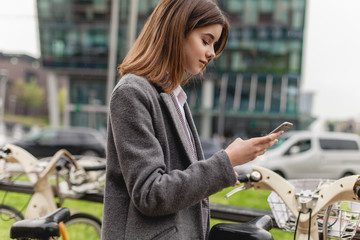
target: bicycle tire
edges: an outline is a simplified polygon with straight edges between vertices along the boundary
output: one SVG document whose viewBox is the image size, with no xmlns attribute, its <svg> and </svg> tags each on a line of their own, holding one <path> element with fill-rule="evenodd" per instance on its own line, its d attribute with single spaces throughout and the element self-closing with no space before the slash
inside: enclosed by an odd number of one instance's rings
<svg viewBox="0 0 360 240">
<path fill-rule="evenodd" d="M 23 220 L 24 218 L 23 214 L 19 211 L 13 207 L 8 205 L 0 204 L 0 224 L 1 228 L 0 233 L 0 238 L 3 239 L 10 239 L 9 236 L 10 229 L 13 223 L 17 222 L 15 221 Z"/>
<path fill-rule="evenodd" d="M 101 231 L 101 220 L 97 217 L 90 214 L 84 213 L 78 213 L 71 215 L 69 219 L 63 223 L 65 223 L 67 233 L 69 237 L 69 239 L 86 240 L 98 240 L 100 239 Z"/>
</svg>

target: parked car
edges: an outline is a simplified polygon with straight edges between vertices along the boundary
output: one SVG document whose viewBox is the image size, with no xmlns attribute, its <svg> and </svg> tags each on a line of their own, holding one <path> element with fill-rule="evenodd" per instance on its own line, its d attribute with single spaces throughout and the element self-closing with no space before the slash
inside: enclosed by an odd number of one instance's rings
<svg viewBox="0 0 360 240">
<path fill-rule="evenodd" d="M 237 171 L 246 172 L 251 171 L 251 166 L 256 165 L 263 166 L 276 172 L 284 177 L 289 179 L 300 178 L 316 178 L 337 179 L 341 177 L 356 174 L 360 174 L 360 137 L 356 134 L 332 132 L 289 131 L 285 133 L 278 139 L 278 143 L 268 150 L 264 155 L 260 156 L 253 161 L 241 166 L 236 167 Z"/>
<path fill-rule="evenodd" d="M 204 154 L 205 159 L 207 159 L 209 158 L 217 152 L 221 150 L 222 149 L 221 146 L 220 142 L 216 139 L 215 138 L 211 139 L 200 138 L 201 143 Z"/>
<path fill-rule="evenodd" d="M 105 141 L 102 135 L 98 131 L 94 129 L 84 128 L 68 128 L 64 129 L 54 129 L 44 130 L 37 134 L 28 137 L 22 140 L 19 140 L 12 143 L 23 148 L 38 158 L 53 156 L 57 151 L 61 149 L 65 149 L 69 151 L 72 155 L 85 155 L 90 156 L 105 157 Z"/>
<path fill-rule="evenodd" d="M 6 136 L 4 135 L 6 134 L 2 134 L 0 131 L 0 147 L 4 145 L 5 145 L 5 144 L 7 140 Z"/>
<path fill-rule="evenodd" d="M 0 147 L 2 146 L 6 143 L 7 139 L 6 135 L 5 134 L 5 126 L 4 124 L 0 122 Z"/>
</svg>

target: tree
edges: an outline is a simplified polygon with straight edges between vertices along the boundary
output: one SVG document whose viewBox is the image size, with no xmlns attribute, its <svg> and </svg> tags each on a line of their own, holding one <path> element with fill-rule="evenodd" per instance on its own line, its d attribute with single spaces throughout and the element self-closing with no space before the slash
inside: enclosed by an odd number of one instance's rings
<svg viewBox="0 0 360 240">
<path fill-rule="evenodd" d="M 19 79 L 14 82 L 14 83 L 12 87 L 12 94 L 16 96 L 19 101 L 24 108 L 26 115 L 28 112 L 28 110 L 32 110 L 40 107 L 44 104 L 45 96 L 45 90 L 37 84 L 35 80 L 31 80 L 31 81 L 27 83 L 23 80 Z"/>
<path fill-rule="evenodd" d="M 66 102 L 67 92 L 66 88 L 63 87 L 59 89 L 58 98 L 60 114 L 64 114 L 65 110 L 65 106 Z"/>
</svg>

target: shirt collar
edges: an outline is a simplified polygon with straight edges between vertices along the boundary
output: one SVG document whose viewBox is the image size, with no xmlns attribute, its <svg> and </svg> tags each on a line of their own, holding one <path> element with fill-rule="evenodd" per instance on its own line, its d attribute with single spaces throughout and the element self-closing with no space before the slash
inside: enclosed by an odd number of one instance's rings
<svg viewBox="0 0 360 240">
<path fill-rule="evenodd" d="M 181 86 L 178 86 L 173 92 L 179 103 L 182 107 L 183 107 L 187 99 L 187 96 L 185 92 L 182 88 Z"/>
</svg>

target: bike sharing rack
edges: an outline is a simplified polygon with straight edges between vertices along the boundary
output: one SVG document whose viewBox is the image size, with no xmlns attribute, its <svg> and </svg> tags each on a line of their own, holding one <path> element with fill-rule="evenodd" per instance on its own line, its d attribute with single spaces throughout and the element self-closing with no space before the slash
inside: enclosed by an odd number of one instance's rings
<svg viewBox="0 0 360 240">
<path fill-rule="evenodd" d="M 230 221 L 241 222 L 247 222 L 257 217 L 265 215 L 269 215 L 273 217 L 271 211 L 251 208 L 242 207 L 226 205 L 210 203 L 211 218 L 213 218 Z M 33 194 L 34 192 L 32 183 L 21 181 L 4 182 L 0 181 L 0 190 L 5 191 L 16 192 L 28 194 Z M 74 199 L 96 202 L 101 203 L 103 202 L 103 193 L 85 193 Z M 274 223 L 276 225 L 275 220 Z"/>
<path fill-rule="evenodd" d="M 235 206 L 218 204 L 210 203 L 210 212 L 212 218 L 217 219 L 228 221 L 240 222 L 241 223 L 250 221 L 259 216 L 267 215 L 271 216 L 273 220 L 274 228 L 278 228 L 278 227 L 271 211 L 267 210 Z M 0 182 L 0 191 L 6 191 L 15 192 L 29 194 L 33 194 L 34 192 L 32 183 L 20 181 L 6 182 Z M 85 193 L 80 196 L 76 199 L 95 202 L 102 203 L 103 201 L 103 193 Z M 353 239 L 360 239 L 360 229 L 359 229 Z"/>
</svg>

